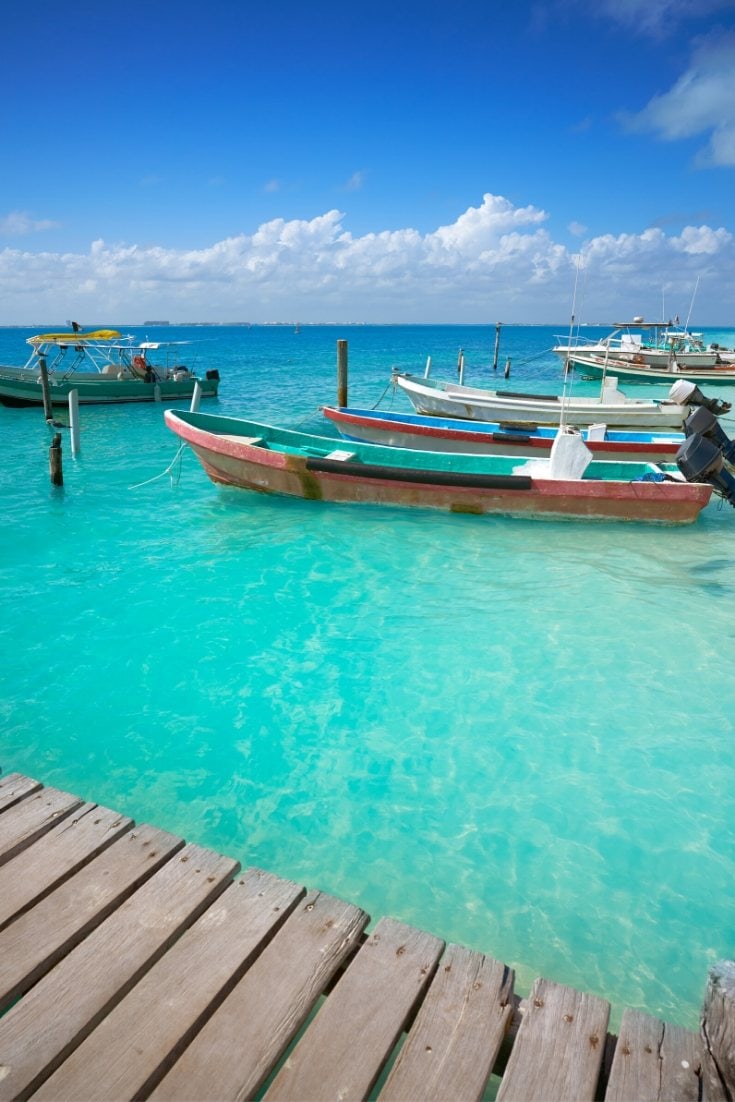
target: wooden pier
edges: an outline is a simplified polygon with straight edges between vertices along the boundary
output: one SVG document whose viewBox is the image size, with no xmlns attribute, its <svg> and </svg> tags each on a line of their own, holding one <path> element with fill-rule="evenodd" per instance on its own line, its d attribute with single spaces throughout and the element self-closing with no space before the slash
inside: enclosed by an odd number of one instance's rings
<svg viewBox="0 0 735 1102">
<path fill-rule="evenodd" d="M 359 907 L 254 868 L 241 873 L 236 861 L 15 773 L 0 781 L 0 1099 L 111 1100 L 136 1099 L 205 1100 L 261 1098 L 299 1102 L 377 1098 L 382 1102 L 457 1102 L 482 1099 L 492 1074 L 501 1075 L 497 1099 L 539 1102 L 604 1099 L 637 1102 L 729 1098 L 703 1037 L 631 1010 L 624 1013 L 619 1037 L 608 1034 L 608 1002 L 540 978 L 526 999 L 515 996 L 513 970 L 490 958 L 385 917 L 366 935 L 369 916 Z"/>
</svg>

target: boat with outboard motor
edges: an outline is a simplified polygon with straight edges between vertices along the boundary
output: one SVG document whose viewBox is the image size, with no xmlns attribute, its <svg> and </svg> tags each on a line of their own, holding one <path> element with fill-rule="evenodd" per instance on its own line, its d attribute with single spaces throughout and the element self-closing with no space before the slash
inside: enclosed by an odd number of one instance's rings
<svg viewBox="0 0 735 1102">
<path fill-rule="evenodd" d="M 69 333 L 49 332 L 28 338 L 31 354 L 23 367 L 0 366 L 0 404 L 13 407 L 43 405 L 42 364 L 46 365 L 52 406 L 66 406 L 70 391 L 77 391 L 80 404 L 114 404 L 130 402 L 177 401 L 193 397 L 195 385 L 199 383 L 202 397 L 217 397 L 220 373 L 215 369 L 206 371 L 201 378 L 179 361 L 182 347 L 192 342 L 168 341 L 137 341 L 132 335 L 124 336 L 113 328 L 84 332 L 78 327 Z"/>
<path fill-rule="evenodd" d="M 729 403 L 705 399 L 695 384 L 682 380 L 671 390 L 668 399 L 630 399 L 617 388 L 617 378 L 610 376 L 603 378 L 600 397 L 578 397 L 570 395 L 543 395 L 510 391 L 486 390 L 393 371 L 392 380 L 407 396 L 418 413 L 476 421 L 557 425 L 587 426 L 594 423 L 603 423 L 612 428 L 681 429 L 691 405 L 715 401 L 720 408 L 715 412 L 726 412 L 731 408 Z"/>
<path fill-rule="evenodd" d="M 558 432 L 549 459 L 517 461 L 511 457 L 429 452 L 359 443 L 343 447 L 338 440 L 241 419 L 181 410 L 166 410 L 164 416 L 167 427 L 192 448 L 213 483 L 265 493 L 321 501 L 433 508 L 464 514 L 502 514 L 518 516 L 692 523 L 710 499 L 713 488 L 722 493 L 719 485 L 711 481 L 687 481 L 675 465 L 594 461 L 578 433 Z M 735 501 L 735 479 L 730 499 Z"/>
</svg>

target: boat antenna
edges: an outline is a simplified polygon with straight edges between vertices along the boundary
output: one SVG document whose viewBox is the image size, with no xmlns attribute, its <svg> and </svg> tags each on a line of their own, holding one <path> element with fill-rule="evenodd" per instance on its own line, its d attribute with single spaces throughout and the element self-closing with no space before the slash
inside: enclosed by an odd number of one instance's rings
<svg viewBox="0 0 735 1102">
<path fill-rule="evenodd" d="M 700 277 L 698 274 L 693 293 L 686 321 L 685 328 L 688 332 L 689 327 L 689 323 L 698 287 Z"/>
<path fill-rule="evenodd" d="M 567 392 L 567 384 L 571 374 L 570 365 L 570 352 L 568 351 L 564 366 L 564 381 L 561 405 L 560 428 L 560 432 L 566 428 L 567 402 L 570 396 Z M 571 351 L 575 321 L 577 291 L 581 262 L 581 253 L 577 254 L 571 318 L 570 323 L 568 347 Z"/>
</svg>

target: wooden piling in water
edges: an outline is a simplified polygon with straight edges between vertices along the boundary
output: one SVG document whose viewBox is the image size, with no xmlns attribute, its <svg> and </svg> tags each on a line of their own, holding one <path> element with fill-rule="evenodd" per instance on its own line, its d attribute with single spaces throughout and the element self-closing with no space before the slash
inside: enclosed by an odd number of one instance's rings
<svg viewBox="0 0 735 1102">
<path fill-rule="evenodd" d="M 495 327 L 495 339 L 493 365 L 493 371 L 497 371 L 499 350 L 500 334 L 502 323 L 498 322 Z"/>
<path fill-rule="evenodd" d="M 49 448 L 49 468 L 51 483 L 56 486 L 63 486 L 63 481 L 61 433 L 55 433 L 51 444 Z"/>
<path fill-rule="evenodd" d="M 47 422 L 53 420 L 52 401 L 51 402 L 50 387 L 46 359 L 45 355 L 39 355 L 40 380 L 41 384 L 44 410 L 44 417 Z"/>
<path fill-rule="evenodd" d="M 348 402 L 348 341 L 342 339 L 337 341 L 337 403 L 338 407 L 343 408 L 347 406 Z"/>
<path fill-rule="evenodd" d="M 511 359 L 507 357 L 504 370 L 504 376 L 506 379 L 510 377 L 511 363 Z"/>
</svg>

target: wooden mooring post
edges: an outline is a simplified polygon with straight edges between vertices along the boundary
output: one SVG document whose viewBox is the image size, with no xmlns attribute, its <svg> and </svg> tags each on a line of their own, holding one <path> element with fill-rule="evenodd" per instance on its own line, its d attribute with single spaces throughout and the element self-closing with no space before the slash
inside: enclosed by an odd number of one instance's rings
<svg viewBox="0 0 735 1102">
<path fill-rule="evenodd" d="M 500 333 L 502 326 L 502 322 L 497 322 L 495 328 L 495 338 L 493 364 L 493 371 L 497 371 L 499 353 Z"/>
<path fill-rule="evenodd" d="M 337 341 L 337 403 L 338 407 L 343 408 L 347 406 L 348 402 L 348 344 L 347 340 L 341 339 Z"/>
<path fill-rule="evenodd" d="M 40 380 L 41 384 L 43 401 L 44 417 L 47 422 L 53 421 L 53 414 L 49 380 L 46 359 L 44 355 L 39 355 Z"/>
<path fill-rule="evenodd" d="M 51 444 L 49 448 L 49 467 L 50 477 L 52 485 L 59 486 L 63 485 L 62 453 L 61 440 L 61 433 L 55 433 Z"/>
</svg>

